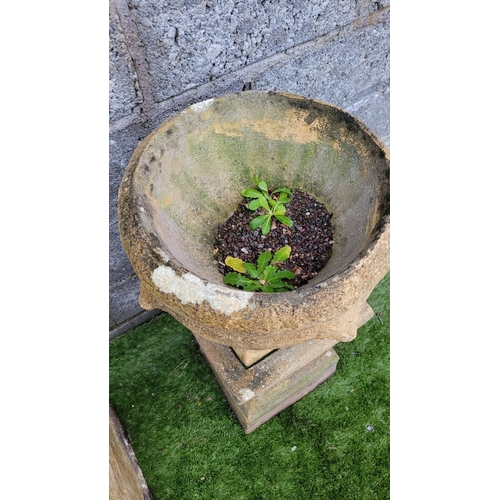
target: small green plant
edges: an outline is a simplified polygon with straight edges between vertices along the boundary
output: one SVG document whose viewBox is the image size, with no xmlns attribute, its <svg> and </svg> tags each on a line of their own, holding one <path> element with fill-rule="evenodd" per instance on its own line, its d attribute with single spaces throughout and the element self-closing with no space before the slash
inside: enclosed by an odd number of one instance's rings
<svg viewBox="0 0 500 500">
<path fill-rule="evenodd" d="M 269 293 L 276 292 L 281 292 L 293 289 L 293 286 L 281 280 L 286 279 L 291 279 L 295 277 L 295 273 L 288 270 L 282 270 L 272 264 L 286 260 L 290 255 L 291 251 L 291 247 L 287 245 L 279 249 L 272 257 L 271 252 L 267 251 L 258 256 L 257 267 L 251 263 L 245 262 L 241 259 L 228 256 L 225 260 L 225 264 L 238 272 L 230 272 L 224 278 L 224 283 L 243 288 L 246 291 L 260 291 Z"/>
<path fill-rule="evenodd" d="M 290 227 L 293 227 L 293 221 L 285 215 L 286 211 L 285 204 L 290 201 L 291 191 L 287 188 L 280 188 L 274 190 L 270 193 L 266 182 L 254 176 L 254 183 L 258 189 L 253 188 L 245 189 L 241 192 L 242 196 L 253 199 L 246 206 L 251 210 L 256 210 L 262 207 L 267 213 L 256 217 L 251 220 L 249 224 L 250 229 L 254 230 L 261 228 L 262 234 L 266 235 L 270 232 L 273 216 L 282 223 Z"/>
</svg>

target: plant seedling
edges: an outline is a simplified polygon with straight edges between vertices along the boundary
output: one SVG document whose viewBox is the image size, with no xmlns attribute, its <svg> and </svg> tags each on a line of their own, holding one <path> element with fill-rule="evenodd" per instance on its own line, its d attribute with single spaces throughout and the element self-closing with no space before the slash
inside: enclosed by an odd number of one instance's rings
<svg viewBox="0 0 500 500">
<path fill-rule="evenodd" d="M 278 266 L 272 264 L 286 260 L 290 255 L 291 251 L 291 247 L 287 245 L 279 249 L 272 257 L 271 252 L 267 251 L 258 256 L 257 267 L 252 263 L 245 262 L 241 259 L 228 256 L 225 260 L 225 264 L 238 272 L 230 272 L 224 278 L 224 283 L 243 288 L 246 291 L 260 291 L 268 293 L 277 292 L 281 292 L 293 289 L 293 286 L 281 280 L 286 279 L 291 279 L 295 277 L 295 273 L 288 270 L 280 270 Z"/>
<path fill-rule="evenodd" d="M 246 206 L 251 210 L 256 210 L 263 207 L 267 214 L 259 215 L 251 220 L 249 224 L 250 229 L 254 230 L 260 228 L 263 235 L 267 235 L 271 231 L 272 218 L 273 216 L 282 223 L 290 227 L 293 227 L 293 221 L 285 215 L 286 211 L 285 204 L 290 201 L 291 191 L 287 188 L 280 188 L 274 190 L 270 193 L 266 182 L 254 176 L 254 183 L 258 189 L 252 188 L 246 189 L 241 192 L 242 196 L 253 199 Z"/>
</svg>

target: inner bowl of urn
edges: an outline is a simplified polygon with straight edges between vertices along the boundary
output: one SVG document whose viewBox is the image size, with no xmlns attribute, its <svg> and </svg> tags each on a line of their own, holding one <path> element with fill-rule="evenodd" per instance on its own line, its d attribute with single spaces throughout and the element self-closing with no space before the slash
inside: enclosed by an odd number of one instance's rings
<svg viewBox="0 0 500 500">
<path fill-rule="evenodd" d="M 266 180 L 269 186 L 289 188 L 306 192 L 322 202 L 332 215 L 332 223 L 335 227 L 335 241 L 332 255 L 322 270 L 305 287 L 313 286 L 341 272 L 368 247 L 382 227 L 389 212 L 389 164 L 382 145 L 359 121 L 340 109 L 317 101 L 280 93 L 251 91 L 197 103 L 162 125 L 147 142 L 141 153 L 135 173 L 134 186 L 138 199 L 138 215 L 158 239 L 161 246 L 178 266 L 209 282 L 223 284 L 223 278 L 213 257 L 213 245 L 218 226 L 232 214 L 241 200 L 241 190 L 252 186 L 253 175 Z"/>
<path fill-rule="evenodd" d="M 356 329 L 373 314 L 365 300 L 389 268 L 389 158 L 385 146 L 363 123 L 339 108 L 314 100 L 286 93 L 247 91 L 197 103 L 166 121 L 141 142 L 135 151 L 124 174 L 119 193 L 119 218 L 121 241 L 141 283 L 141 305 L 147 309 L 158 308 L 168 312 L 195 333 L 215 342 L 248 349 L 267 349 L 323 338 L 350 340 L 356 335 Z M 314 278 L 294 290 L 276 293 L 248 292 L 226 285 L 213 252 L 218 229 L 235 211 L 242 199 L 241 190 L 252 187 L 254 175 L 274 188 L 284 187 L 311 195 L 332 214 L 331 222 L 335 231 L 331 257 Z"/>
</svg>

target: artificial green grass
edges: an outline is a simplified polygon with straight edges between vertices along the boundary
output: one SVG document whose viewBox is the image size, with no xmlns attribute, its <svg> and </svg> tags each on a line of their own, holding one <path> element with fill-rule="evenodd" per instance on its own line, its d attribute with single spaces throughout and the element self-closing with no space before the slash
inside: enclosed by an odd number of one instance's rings
<svg viewBox="0 0 500 500">
<path fill-rule="evenodd" d="M 336 373 L 321 385 L 248 435 L 241 428 L 191 333 L 168 314 L 162 314 L 110 341 L 110 401 L 129 436 L 138 461 L 154 499 L 225 499 L 236 500 L 299 499 L 358 500 L 389 499 L 389 347 L 390 317 L 389 299 L 390 277 L 388 273 L 374 290 L 368 301 L 377 315 L 359 329 L 356 339 L 348 343 L 336 344 L 335 349 L 340 357 Z"/>
</svg>

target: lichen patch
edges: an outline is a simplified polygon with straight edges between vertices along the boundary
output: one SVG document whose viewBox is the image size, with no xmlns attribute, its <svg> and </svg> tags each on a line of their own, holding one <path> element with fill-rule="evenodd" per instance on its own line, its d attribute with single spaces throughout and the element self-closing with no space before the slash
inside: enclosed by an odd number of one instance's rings
<svg viewBox="0 0 500 500">
<path fill-rule="evenodd" d="M 241 389 L 240 391 L 239 389 L 239 394 L 243 403 L 247 402 L 255 396 L 255 392 L 250 389 Z"/>
<path fill-rule="evenodd" d="M 200 304 L 206 301 L 213 309 L 226 315 L 230 315 L 248 307 L 249 302 L 254 293 L 224 287 L 211 283 L 205 284 L 201 279 L 190 273 L 189 272 L 179 277 L 171 267 L 162 265 L 155 269 L 152 274 L 152 279 L 156 286 L 164 293 L 173 294 L 184 304 L 192 303 L 196 304 Z"/>
</svg>

